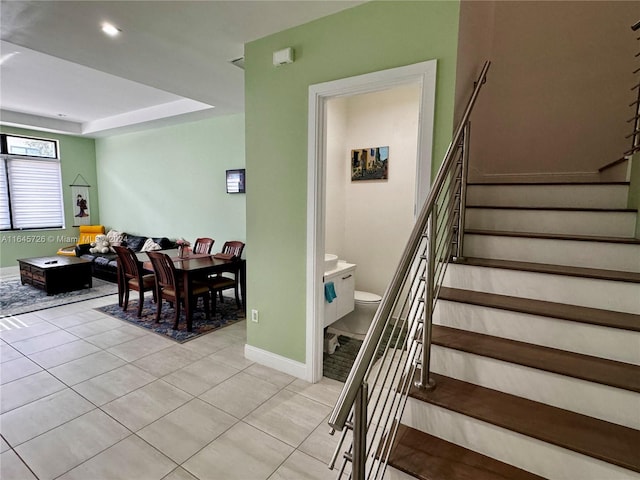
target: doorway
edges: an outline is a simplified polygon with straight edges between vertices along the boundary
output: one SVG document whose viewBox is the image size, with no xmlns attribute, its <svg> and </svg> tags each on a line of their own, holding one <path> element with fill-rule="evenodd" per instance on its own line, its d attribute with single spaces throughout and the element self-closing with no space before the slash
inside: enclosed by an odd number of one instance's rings
<svg viewBox="0 0 640 480">
<path fill-rule="evenodd" d="M 430 180 L 436 73 L 436 60 L 416 64 L 310 86 L 309 91 L 309 116 L 307 226 L 307 243 L 306 376 L 308 381 L 317 382 L 322 378 L 324 299 L 323 284 L 326 223 L 327 187 L 327 138 L 328 102 L 335 99 L 389 90 L 398 87 L 416 85 L 419 90 L 417 148 L 416 159 L 414 216 L 417 206 L 421 206 L 428 195 Z M 379 145 L 366 145 L 374 148 Z"/>
</svg>

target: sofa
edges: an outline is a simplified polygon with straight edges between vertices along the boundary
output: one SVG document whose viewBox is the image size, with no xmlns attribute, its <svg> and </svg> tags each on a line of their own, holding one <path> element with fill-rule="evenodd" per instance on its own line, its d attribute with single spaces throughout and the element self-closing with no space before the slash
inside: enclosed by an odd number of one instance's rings
<svg viewBox="0 0 640 480">
<path fill-rule="evenodd" d="M 165 237 L 150 237 L 111 230 L 106 233 L 110 246 L 121 245 L 131 248 L 135 252 L 140 252 L 154 250 L 163 250 L 172 248 L 176 248 L 176 243 Z M 94 253 L 90 252 L 91 244 L 87 243 L 85 244 L 80 244 L 75 247 L 75 256 L 92 261 L 92 275 L 97 278 L 116 283 L 117 281 L 117 256 L 113 248 L 107 253 Z"/>
</svg>

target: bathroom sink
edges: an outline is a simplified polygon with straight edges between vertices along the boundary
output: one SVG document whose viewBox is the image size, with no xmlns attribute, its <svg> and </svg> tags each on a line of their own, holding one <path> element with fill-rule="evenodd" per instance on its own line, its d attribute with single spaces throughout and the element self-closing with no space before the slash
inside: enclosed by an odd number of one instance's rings
<svg viewBox="0 0 640 480">
<path fill-rule="evenodd" d="M 338 261 L 338 256 L 334 254 L 325 254 L 324 259 L 324 270 L 325 272 L 330 271 L 336 269 Z"/>
</svg>

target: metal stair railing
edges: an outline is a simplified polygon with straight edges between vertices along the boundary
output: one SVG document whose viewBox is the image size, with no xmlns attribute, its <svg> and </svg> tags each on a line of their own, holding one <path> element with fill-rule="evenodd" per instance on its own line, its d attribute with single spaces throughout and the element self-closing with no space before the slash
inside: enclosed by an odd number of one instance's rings
<svg viewBox="0 0 640 480">
<path fill-rule="evenodd" d="M 391 450 L 412 384 L 422 388 L 433 388 L 434 382 L 429 378 L 430 364 L 432 315 L 449 260 L 462 256 L 468 151 L 470 126 L 469 118 L 490 65 L 488 60 L 483 67 L 426 201 L 419 215 L 395 273 L 385 293 L 328 422 L 333 432 L 342 430 L 342 435 L 329 466 L 333 470 L 348 434 L 352 432 L 352 443 L 344 453 L 337 478 L 342 478 L 348 463 L 352 462 L 349 477 L 358 480 L 383 478 Z"/>
</svg>

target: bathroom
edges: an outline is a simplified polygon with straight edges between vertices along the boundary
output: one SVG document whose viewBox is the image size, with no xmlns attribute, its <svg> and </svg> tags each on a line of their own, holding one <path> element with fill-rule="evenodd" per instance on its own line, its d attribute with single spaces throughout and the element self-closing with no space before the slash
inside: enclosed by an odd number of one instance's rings
<svg viewBox="0 0 640 480">
<path fill-rule="evenodd" d="M 325 252 L 337 255 L 340 260 L 356 266 L 347 272 L 355 277 L 355 310 L 333 322 L 325 330 L 326 338 L 334 338 L 327 352 L 334 354 L 341 349 L 335 343 L 335 334 L 362 340 L 379 302 L 392 276 L 413 226 L 416 197 L 416 166 L 421 86 L 413 84 L 400 86 L 371 93 L 333 98 L 326 102 L 326 155 Z M 351 150 L 388 146 L 388 179 L 351 181 Z M 332 308 L 325 302 L 325 309 Z"/>
</svg>

